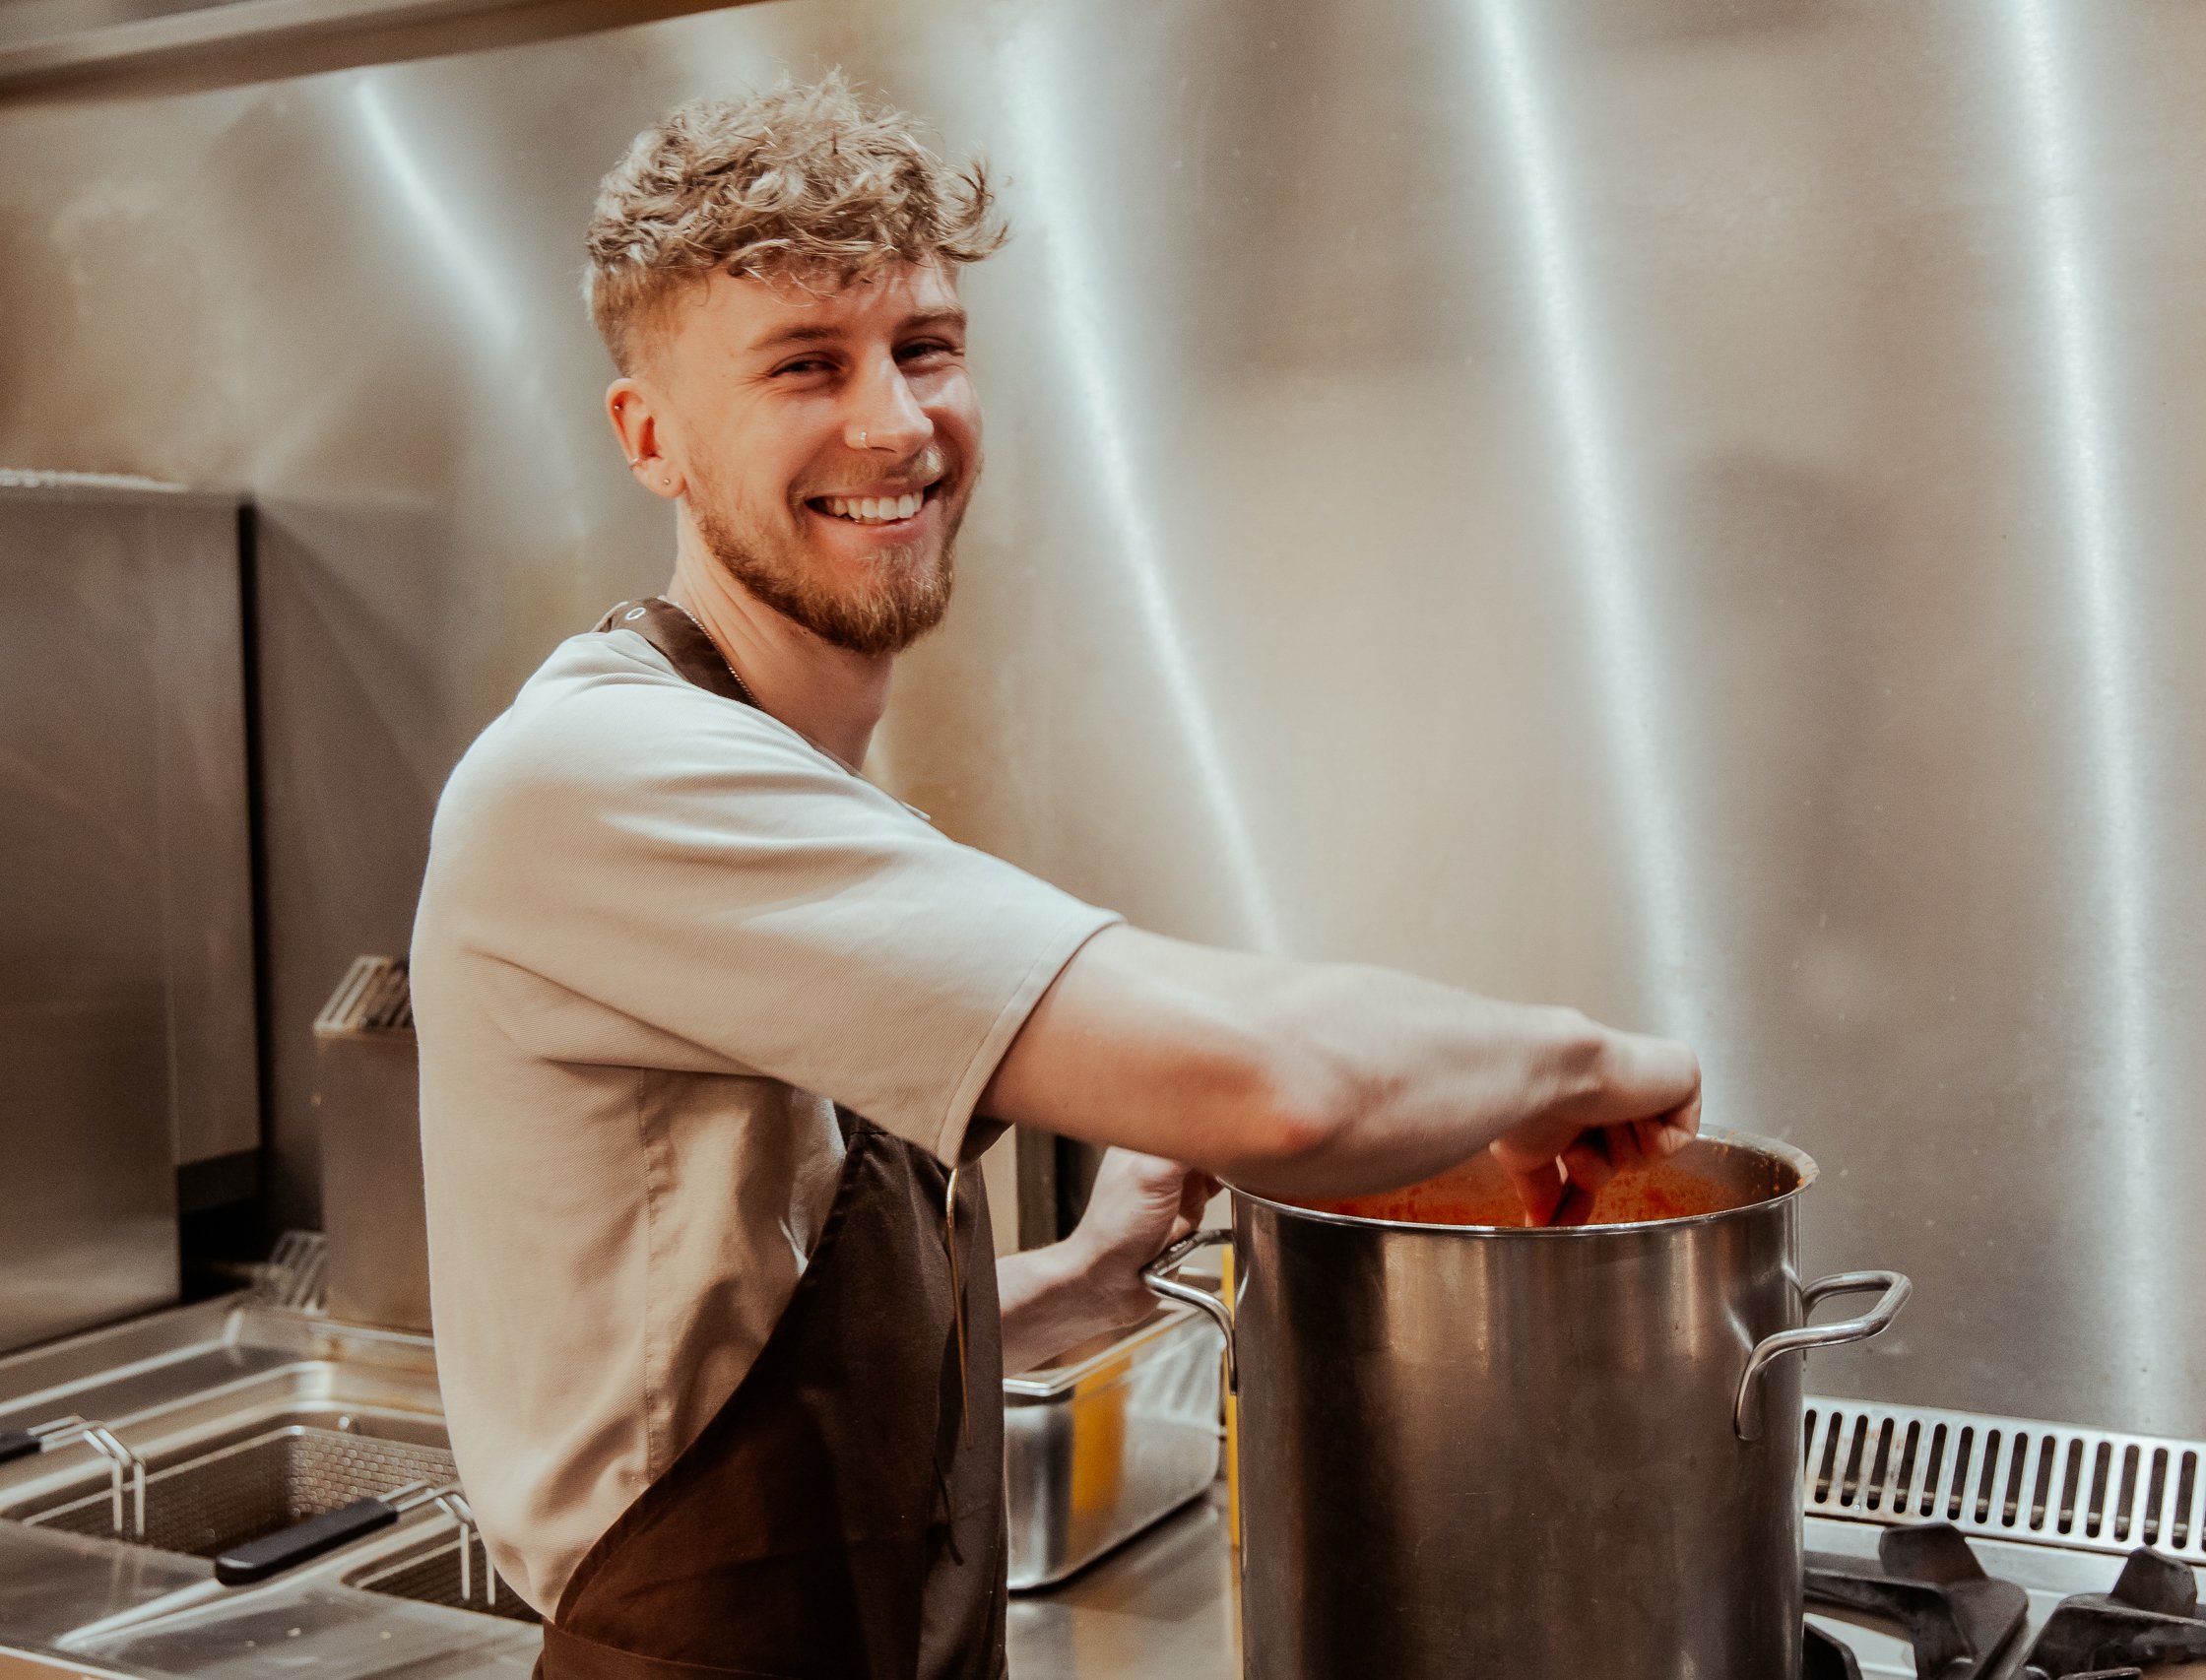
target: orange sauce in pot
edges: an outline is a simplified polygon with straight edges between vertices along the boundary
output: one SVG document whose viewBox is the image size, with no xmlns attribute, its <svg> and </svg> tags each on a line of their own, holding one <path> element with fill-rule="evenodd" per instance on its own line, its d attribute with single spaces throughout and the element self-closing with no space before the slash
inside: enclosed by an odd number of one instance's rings
<svg viewBox="0 0 2206 1680">
<path fill-rule="evenodd" d="M 1299 1203 L 1314 1210 L 1377 1219 L 1440 1225 L 1525 1228 L 1531 1223 L 1513 1186 L 1490 1157 L 1481 1155 L 1431 1180 L 1395 1191 L 1342 1198 L 1308 1198 Z M 1691 1217 L 1748 1205 L 1765 1197 L 1668 1160 L 1620 1172 L 1597 1195 L 1584 1224 L 1620 1224 Z"/>
</svg>

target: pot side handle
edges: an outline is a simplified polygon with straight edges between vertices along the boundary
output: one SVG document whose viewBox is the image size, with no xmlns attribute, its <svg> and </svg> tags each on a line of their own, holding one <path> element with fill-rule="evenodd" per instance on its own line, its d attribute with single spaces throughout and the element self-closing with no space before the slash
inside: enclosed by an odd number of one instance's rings
<svg viewBox="0 0 2206 1680">
<path fill-rule="evenodd" d="M 1830 1275 L 1807 1285 L 1803 1291 L 1803 1311 L 1810 1311 L 1823 1300 L 1842 1295 L 1881 1291 L 1881 1297 L 1870 1312 L 1849 1320 L 1781 1331 L 1764 1338 L 1751 1351 L 1740 1382 L 1734 1408 L 1734 1430 L 1739 1440 L 1750 1443 L 1760 1439 L 1762 1432 L 1761 1379 L 1765 1370 L 1778 1358 L 1787 1353 L 1865 1340 L 1887 1329 L 1912 1295 L 1913 1283 L 1907 1276 L 1888 1270 L 1866 1270 Z"/>
<path fill-rule="evenodd" d="M 1228 1392 L 1238 1393 L 1236 1348 L 1233 1321 L 1227 1306 L 1213 1293 L 1179 1281 L 1172 1275 L 1194 1253 L 1205 1247 L 1232 1243 L 1232 1230 L 1223 1228 L 1198 1230 L 1172 1244 L 1140 1271 L 1142 1281 L 1152 1293 L 1166 1300 L 1180 1302 L 1201 1311 L 1219 1327 L 1224 1336 L 1225 1374 Z"/>
</svg>

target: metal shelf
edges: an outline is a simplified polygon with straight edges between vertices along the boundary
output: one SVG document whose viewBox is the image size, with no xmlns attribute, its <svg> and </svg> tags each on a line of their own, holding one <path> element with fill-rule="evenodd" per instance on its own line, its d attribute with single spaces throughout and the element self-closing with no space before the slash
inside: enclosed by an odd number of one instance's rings
<svg viewBox="0 0 2206 1680">
<path fill-rule="evenodd" d="M 578 32 L 713 8 L 731 0 L 0 0 L 0 96 L 32 88 L 175 70 L 217 71 L 218 82 L 286 76 Z"/>
</svg>

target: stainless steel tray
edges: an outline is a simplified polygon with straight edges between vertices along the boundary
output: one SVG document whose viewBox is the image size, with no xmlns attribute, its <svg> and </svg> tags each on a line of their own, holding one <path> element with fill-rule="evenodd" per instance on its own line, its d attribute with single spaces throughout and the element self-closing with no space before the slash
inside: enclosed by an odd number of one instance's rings
<svg viewBox="0 0 2206 1680">
<path fill-rule="evenodd" d="M 1062 1580 L 1203 1491 L 1216 1476 L 1220 1453 L 1221 1347 L 1218 1333 L 1202 1316 L 1184 1306 L 1162 1310 L 1122 1335 L 1078 1349 L 1063 1363 L 1005 1380 L 1006 1479 L 1009 1523 L 1009 1585 L 1014 1589 L 1039 1587 Z"/>
</svg>

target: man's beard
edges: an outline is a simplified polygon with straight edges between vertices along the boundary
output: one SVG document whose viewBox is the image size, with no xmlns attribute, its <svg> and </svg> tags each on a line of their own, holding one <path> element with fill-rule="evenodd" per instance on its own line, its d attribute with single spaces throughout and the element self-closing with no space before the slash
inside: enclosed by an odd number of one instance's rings
<svg viewBox="0 0 2206 1680">
<path fill-rule="evenodd" d="M 924 542 L 880 549 L 871 562 L 872 574 L 857 590 L 843 591 L 820 578 L 800 538 L 775 535 L 721 511 L 719 494 L 710 484 L 696 485 L 703 493 L 691 496 L 691 511 L 708 551 L 730 575 L 756 599 L 830 644 L 864 655 L 895 654 L 908 647 L 941 621 L 952 592 L 954 543 L 964 506 L 942 510 L 945 521 L 937 552 L 929 556 Z"/>
</svg>

